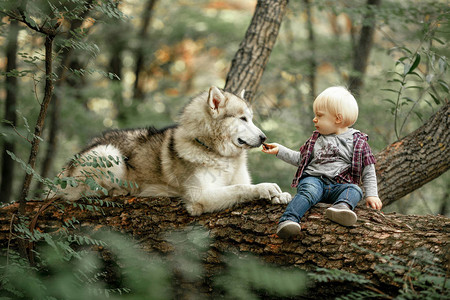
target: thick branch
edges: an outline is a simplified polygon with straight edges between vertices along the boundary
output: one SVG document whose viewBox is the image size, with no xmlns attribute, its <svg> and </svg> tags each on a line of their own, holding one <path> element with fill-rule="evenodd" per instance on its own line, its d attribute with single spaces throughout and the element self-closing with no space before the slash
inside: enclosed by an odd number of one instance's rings
<svg viewBox="0 0 450 300">
<path fill-rule="evenodd" d="M 450 105 L 448 102 L 443 105 L 439 111 L 417 130 L 400 140 L 390 145 L 385 149 L 376 155 L 377 161 L 377 171 L 379 195 L 384 205 L 388 205 L 422 186 L 428 182 L 440 176 L 450 168 L 450 121 L 449 117 L 450 113 Z"/>
</svg>

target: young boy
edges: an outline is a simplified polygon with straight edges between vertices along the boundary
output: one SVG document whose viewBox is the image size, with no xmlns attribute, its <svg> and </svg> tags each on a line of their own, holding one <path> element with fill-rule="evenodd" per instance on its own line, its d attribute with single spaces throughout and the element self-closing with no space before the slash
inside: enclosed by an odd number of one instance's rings
<svg viewBox="0 0 450 300">
<path fill-rule="evenodd" d="M 378 197 L 375 167 L 375 159 L 367 142 L 368 136 L 360 131 L 350 128 L 356 121 L 358 116 L 358 106 L 356 100 L 346 88 L 340 87 L 330 87 L 323 91 L 314 101 L 313 108 L 315 115 L 313 121 L 317 129 L 301 148 L 299 152 L 291 150 L 279 144 L 265 144 L 262 151 L 269 154 L 274 154 L 284 161 L 299 167 L 291 186 L 297 188 L 297 193 L 287 207 L 278 224 L 277 235 L 285 239 L 300 233 L 301 227 L 299 223 L 301 218 L 311 207 L 319 202 L 324 202 L 333 204 L 326 212 L 326 216 L 333 221 L 344 226 L 353 226 L 356 222 L 357 216 L 353 211 L 358 202 L 362 199 L 363 193 L 359 185 L 361 181 L 365 191 L 366 205 L 379 210 L 383 207 L 381 201 Z"/>
</svg>

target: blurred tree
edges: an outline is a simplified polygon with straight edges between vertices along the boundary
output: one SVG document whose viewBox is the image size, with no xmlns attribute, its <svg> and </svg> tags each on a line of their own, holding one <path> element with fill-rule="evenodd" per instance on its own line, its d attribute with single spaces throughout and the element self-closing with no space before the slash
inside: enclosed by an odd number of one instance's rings
<svg viewBox="0 0 450 300">
<path fill-rule="evenodd" d="M 143 12 L 141 28 L 140 27 L 138 38 L 139 45 L 137 47 L 135 55 L 135 69 L 134 73 L 135 75 L 134 86 L 133 99 L 138 99 L 142 101 L 144 96 L 140 80 L 140 73 L 142 72 L 144 61 L 144 50 L 143 45 L 144 45 L 143 41 L 148 39 L 148 31 L 150 26 L 151 20 L 155 5 L 159 0 L 147 0 L 147 2 Z"/>
<path fill-rule="evenodd" d="M 306 21 L 306 25 L 308 33 L 308 48 L 310 54 L 309 61 L 309 66 L 307 72 L 307 76 L 310 88 L 310 93 L 309 97 L 314 100 L 317 94 L 316 87 L 317 85 L 316 80 L 317 64 L 315 56 L 316 48 L 315 34 L 314 30 L 313 21 L 313 6 L 310 0 L 304 0 L 305 10 L 307 20 Z"/>
<path fill-rule="evenodd" d="M 19 30 L 19 25 L 17 20 L 10 20 L 9 32 L 7 40 L 6 55 L 7 62 L 6 69 L 6 73 L 12 72 L 5 76 L 6 91 L 5 110 L 5 114 L 4 118 L 12 127 L 16 126 L 17 117 L 16 112 L 16 91 L 18 87 L 16 75 L 12 73 L 17 70 L 17 42 Z M 1 198 L 0 203 L 7 203 L 11 200 L 14 175 L 14 162 L 7 152 L 8 151 L 14 154 L 15 150 L 14 140 L 9 141 L 5 141 L 3 147 L 2 153 L 1 182 L 0 192 Z"/>
<path fill-rule="evenodd" d="M 359 95 L 363 84 L 363 80 L 369 61 L 369 57 L 373 43 L 374 36 L 376 25 L 376 19 L 375 17 L 377 8 L 380 6 L 381 0 L 367 0 L 366 12 L 361 16 L 363 24 L 359 34 L 358 42 L 353 44 L 352 70 L 349 79 L 348 87 L 355 95 Z M 356 37 L 352 36 L 352 41 L 356 41 Z"/>
</svg>

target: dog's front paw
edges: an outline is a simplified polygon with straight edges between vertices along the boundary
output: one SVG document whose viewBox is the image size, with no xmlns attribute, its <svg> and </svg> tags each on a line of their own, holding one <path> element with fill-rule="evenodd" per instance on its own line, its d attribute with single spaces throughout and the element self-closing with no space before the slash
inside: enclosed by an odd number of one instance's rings
<svg viewBox="0 0 450 300">
<path fill-rule="evenodd" d="M 274 197 L 271 199 L 271 203 L 276 204 L 284 204 L 289 203 L 292 199 L 292 195 L 286 192 L 282 192 L 279 196 Z"/>
<path fill-rule="evenodd" d="M 202 214 L 204 212 L 203 209 L 203 205 L 199 203 L 195 202 L 194 203 L 190 203 L 186 204 L 186 209 L 190 215 L 194 216 L 198 216 Z"/>
<path fill-rule="evenodd" d="M 274 183 L 262 183 L 255 185 L 258 195 L 259 199 L 266 199 L 271 200 L 276 197 L 279 197 L 282 193 L 282 192 L 278 185 Z"/>
</svg>

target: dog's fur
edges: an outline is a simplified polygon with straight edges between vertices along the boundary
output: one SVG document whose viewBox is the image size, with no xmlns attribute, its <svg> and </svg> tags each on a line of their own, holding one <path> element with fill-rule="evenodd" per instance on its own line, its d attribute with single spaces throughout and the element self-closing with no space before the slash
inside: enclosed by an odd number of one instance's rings
<svg viewBox="0 0 450 300">
<path fill-rule="evenodd" d="M 159 130 L 152 127 L 145 129 L 115 130 L 106 132 L 101 136 L 93 139 L 88 147 L 79 154 L 78 162 L 74 161 L 68 165 L 62 175 L 66 177 L 84 178 L 91 177 L 111 195 L 168 196 L 180 196 L 185 202 L 187 211 L 194 215 L 226 209 L 238 203 L 263 199 L 268 199 L 275 203 L 288 203 L 291 199 L 291 194 L 283 193 L 276 183 L 264 183 L 252 185 L 247 166 L 246 149 L 259 147 L 266 138 L 263 132 L 253 124 L 251 106 L 243 99 L 244 91 L 238 96 L 211 86 L 208 92 L 204 92 L 191 100 L 181 113 L 178 125 Z M 64 198 L 74 200 L 89 192 L 89 188 L 85 183 L 74 187 L 70 185 L 58 194 Z M 104 163 L 93 166 L 79 161 L 87 161 L 94 156 L 97 161 L 114 161 L 109 167 Z M 115 178 L 119 178 L 131 184 L 119 184 Z"/>
</svg>

